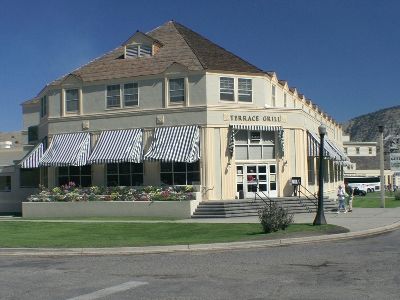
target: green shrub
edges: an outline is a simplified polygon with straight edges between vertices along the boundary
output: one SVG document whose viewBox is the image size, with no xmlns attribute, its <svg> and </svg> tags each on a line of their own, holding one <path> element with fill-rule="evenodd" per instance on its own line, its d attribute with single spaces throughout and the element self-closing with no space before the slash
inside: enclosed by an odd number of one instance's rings
<svg viewBox="0 0 400 300">
<path fill-rule="evenodd" d="M 395 200 L 400 200 L 400 190 L 396 190 L 395 195 L 394 193 Z"/>
<path fill-rule="evenodd" d="M 288 210 L 281 207 L 275 202 L 271 202 L 271 205 L 266 205 L 258 211 L 260 221 L 264 232 L 266 233 L 275 232 L 279 230 L 285 230 L 293 221 L 293 215 L 288 213 Z"/>
</svg>

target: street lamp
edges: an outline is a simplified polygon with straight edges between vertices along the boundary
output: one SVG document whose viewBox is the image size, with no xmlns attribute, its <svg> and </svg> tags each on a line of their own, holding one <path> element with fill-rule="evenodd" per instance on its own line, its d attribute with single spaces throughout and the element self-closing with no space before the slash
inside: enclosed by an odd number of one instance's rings
<svg viewBox="0 0 400 300">
<path fill-rule="evenodd" d="M 385 179 L 384 174 L 384 145 L 383 141 L 384 137 L 383 138 L 384 127 L 385 126 L 381 125 L 377 127 L 380 133 L 380 177 L 381 201 L 381 208 L 385 208 L 385 188 L 384 183 Z"/>
<path fill-rule="evenodd" d="M 319 157 L 319 183 L 318 202 L 317 213 L 313 223 L 313 225 L 322 225 L 327 224 L 324 213 L 323 204 L 323 192 L 324 178 L 323 180 L 324 172 L 324 163 L 323 159 L 324 149 L 324 137 L 326 133 L 326 126 L 322 123 L 318 128 L 319 136 L 320 134 Z"/>
</svg>

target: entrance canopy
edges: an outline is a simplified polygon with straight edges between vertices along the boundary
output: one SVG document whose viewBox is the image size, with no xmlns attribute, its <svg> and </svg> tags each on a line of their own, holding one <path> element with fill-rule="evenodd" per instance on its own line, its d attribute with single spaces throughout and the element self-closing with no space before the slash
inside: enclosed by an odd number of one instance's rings
<svg viewBox="0 0 400 300">
<path fill-rule="evenodd" d="M 101 164 L 110 163 L 131 162 L 138 163 L 142 161 L 143 153 L 142 139 L 143 133 L 142 129 L 128 129 L 130 130 L 125 130 L 103 131 L 100 135 L 99 139 L 91 155 L 88 160 L 88 164 Z"/>
<path fill-rule="evenodd" d="M 39 162 L 39 166 L 53 167 L 68 166 L 81 166 L 86 165 L 90 152 L 90 134 L 86 132 L 77 133 L 59 134 L 54 136 L 51 142 L 49 147 L 43 155 Z"/>
<path fill-rule="evenodd" d="M 34 149 L 25 156 L 20 163 L 20 167 L 25 169 L 26 168 L 35 168 L 39 167 L 39 160 L 42 158 L 44 150 L 44 143 L 42 142 L 40 143 L 34 147 Z"/>
<path fill-rule="evenodd" d="M 143 156 L 145 160 L 157 160 L 167 162 L 184 162 L 191 163 L 200 159 L 200 145 L 199 126 L 179 126 L 177 127 L 164 127 L 156 128 L 154 134 L 151 146 L 147 153 Z"/>
<path fill-rule="evenodd" d="M 281 125 L 275 125 L 255 124 L 230 124 L 231 130 L 230 138 L 229 143 L 229 151 L 233 156 L 234 148 L 235 135 L 238 130 L 259 131 L 276 131 L 278 132 L 279 144 L 282 155 L 284 154 L 284 140 L 283 129 Z"/>
</svg>

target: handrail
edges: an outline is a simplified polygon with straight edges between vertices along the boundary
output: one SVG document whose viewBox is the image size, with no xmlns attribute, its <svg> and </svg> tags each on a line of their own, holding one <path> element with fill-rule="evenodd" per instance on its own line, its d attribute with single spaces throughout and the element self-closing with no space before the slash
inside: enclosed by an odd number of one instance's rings
<svg viewBox="0 0 400 300">
<path fill-rule="evenodd" d="M 257 191 L 255 192 L 254 201 L 254 203 L 257 199 L 257 195 L 267 206 L 268 204 L 270 208 L 271 206 L 273 201 L 264 191 L 260 191 L 259 188 L 259 182 L 257 178 L 256 180 L 256 185 Z M 266 198 L 264 198 L 258 193 L 260 193 Z M 266 200 L 267 198 L 268 202 Z"/>
<path fill-rule="evenodd" d="M 302 203 L 301 199 L 300 194 L 302 194 L 309 200 L 313 203 L 316 208 L 318 205 L 316 201 L 315 201 L 306 194 L 299 188 L 298 190 L 299 196 L 300 203 L 301 201 Z M 306 190 L 315 200 L 317 200 L 319 199 L 304 186 L 300 184 L 300 187 L 303 187 L 305 191 Z"/>
</svg>

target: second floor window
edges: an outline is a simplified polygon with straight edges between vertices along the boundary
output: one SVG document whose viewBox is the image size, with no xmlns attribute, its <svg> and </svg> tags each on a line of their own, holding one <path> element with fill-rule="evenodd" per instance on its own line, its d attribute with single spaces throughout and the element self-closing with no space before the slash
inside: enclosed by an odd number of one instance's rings
<svg viewBox="0 0 400 300">
<path fill-rule="evenodd" d="M 234 78 L 225 77 L 221 77 L 220 80 L 220 100 L 229 101 L 234 101 Z"/>
<path fill-rule="evenodd" d="M 124 106 L 138 106 L 138 83 L 127 83 L 129 84 L 124 84 Z"/>
<path fill-rule="evenodd" d="M 284 107 L 287 107 L 287 95 L 285 92 L 284 97 Z"/>
<path fill-rule="evenodd" d="M 274 85 L 272 85 L 272 89 L 271 98 L 272 106 L 275 107 L 276 105 L 276 86 Z"/>
<path fill-rule="evenodd" d="M 178 79 L 169 79 L 169 101 L 175 103 L 184 102 L 185 100 L 185 93 L 184 82 L 184 78 L 180 78 Z"/>
<path fill-rule="evenodd" d="M 47 115 L 47 96 L 43 96 L 40 100 L 40 116 L 43 117 Z"/>
<path fill-rule="evenodd" d="M 252 102 L 252 81 L 251 79 L 247 79 L 239 78 L 238 81 L 238 101 L 241 102 Z"/>
<path fill-rule="evenodd" d="M 32 126 L 28 127 L 28 143 L 32 143 L 38 141 L 39 134 L 38 130 L 38 126 Z"/>
<path fill-rule="evenodd" d="M 66 112 L 78 112 L 79 110 L 79 90 L 77 89 L 70 89 L 72 90 L 67 90 L 65 91 L 66 107 Z"/>
<path fill-rule="evenodd" d="M 109 85 L 111 86 L 107 86 L 107 108 L 121 107 L 120 106 L 120 85 Z"/>
</svg>

